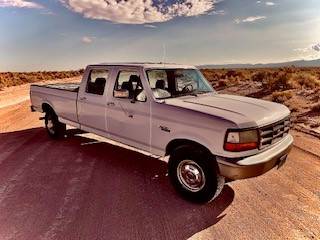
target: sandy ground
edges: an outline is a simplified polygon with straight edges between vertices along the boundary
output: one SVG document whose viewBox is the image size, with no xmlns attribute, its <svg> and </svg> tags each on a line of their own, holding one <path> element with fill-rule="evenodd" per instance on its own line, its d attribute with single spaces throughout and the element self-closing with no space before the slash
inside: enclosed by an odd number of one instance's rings
<svg viewBox="0 0 320 240">
<path fill-rule="evenodd" d="M 32 83 L 28 84 L 25 84 L 17 86 L 5 88 L 2 90 L 0 90 L 0 108 L 3 108 L 9 106 L 15 105 L 25 101 L 29 99 L 29 96 L 30 86 Z M 59 80 L 58 81 L 60 82 L 79 82 L 81 81 L 80 77 L 73 77 L 75 78 L 70 78 Z M 57 80 L 53 80 L 51 81 L 47 81 L 39 82 L 36 84 L 45 84 L 56 83 L 57 81 Z"/>
<path fill-rule="evenodd" d="M 145 155 L 103 142 L 97 141 L 82 135 L 76 135 L 74 130 L 70 130 L 66 139 L 59 141 L 50 140 L 47 136 L 42 122 L 37 119 L 42 115 L 29 112 L 29 100 L 24 101 L 22 96 L 27 97 L 29 87 L 18 87 L 11 95 L 4 90 L 0 96 L 0 101 L 6 102 L 0 110 L 0 240 L 39 239 L 214 239 L 320 239 L 320 140 L 295 131 L 295 145 L 285 166 L 279 170 L 273 170 L 257 178 L 233 182 L 226 185 L 221 194 L 215 201 L 206 205 L 198 205 L 190 203 L 180 198 L 168 181 L 166 163 Z"/>
</svg>

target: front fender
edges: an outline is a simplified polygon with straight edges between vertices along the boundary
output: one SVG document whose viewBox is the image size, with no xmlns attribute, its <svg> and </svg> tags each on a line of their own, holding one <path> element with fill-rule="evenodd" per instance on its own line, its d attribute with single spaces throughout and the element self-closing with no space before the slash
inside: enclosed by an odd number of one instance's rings
<svg viewBox="0 0 320 240">
<path fill-rule="evenodd" d="M 177 140 L 183 140 L 190 141 L 194 142 L 203 146 L 207 149 L 214 155 L 218 155 L 219 153 L 215 147 L 213 143 L 212 138 L 210 138 L 207 136 L 202 135 L 189 132 L 185 131 L 187 132 L 181 132 L 176 134 L 169 140 L 168 144 L 170 144 L 170 142 Z"/>
</svg>

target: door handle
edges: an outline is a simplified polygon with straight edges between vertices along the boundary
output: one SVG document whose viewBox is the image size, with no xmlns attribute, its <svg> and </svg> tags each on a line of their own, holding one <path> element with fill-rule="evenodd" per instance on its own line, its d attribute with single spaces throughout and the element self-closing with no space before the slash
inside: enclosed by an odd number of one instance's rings
<svg viewBox="0 0 320 240">
<path fill-rule="evenodd" d="M 80 97 L 79 100 L 83 100 L 81 101 L 86 100 L 88 99 L 85 97 Z"/>
<path fill-rule="evenodd" d="M 108 101 L 107 106 L 115 106 L 115 103 L 113 102 L 109 102 Z"/>
</svg>

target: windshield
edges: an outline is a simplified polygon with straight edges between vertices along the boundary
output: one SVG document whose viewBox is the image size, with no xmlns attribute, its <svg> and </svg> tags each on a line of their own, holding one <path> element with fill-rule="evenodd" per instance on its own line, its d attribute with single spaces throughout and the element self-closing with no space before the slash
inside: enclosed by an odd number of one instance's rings
<svg viewBox="0 0 320 240">
<path fill-rule="evenodd" d="M 159 99 L 172 98 L 187 95 L 195 95 L 205 93 L 213 92 L 213 89 L 198 69 L 153 69 L 146 71 L 149 83 L 155 97 L 155 98 Z"/>
</svg>

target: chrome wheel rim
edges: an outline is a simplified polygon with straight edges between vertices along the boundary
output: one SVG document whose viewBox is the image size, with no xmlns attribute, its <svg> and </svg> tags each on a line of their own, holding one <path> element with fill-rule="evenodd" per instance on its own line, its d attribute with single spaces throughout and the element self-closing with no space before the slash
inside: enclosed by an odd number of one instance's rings
<svg viewBox="0 0 320 240">
<path fill-rule="evenodd" d="M 177 168 L 177 173 L 178 179 L 182 186 L 186 189 L 193 192 L 197 192 L 201 190 L 204 187 L 206 179 L 205 180 L 205 175 L 201 167 L 195 162 L 191 160 L 184 160 L 179 163 L 179 164 Z"/>
</svg>

